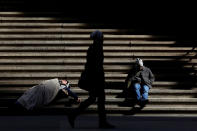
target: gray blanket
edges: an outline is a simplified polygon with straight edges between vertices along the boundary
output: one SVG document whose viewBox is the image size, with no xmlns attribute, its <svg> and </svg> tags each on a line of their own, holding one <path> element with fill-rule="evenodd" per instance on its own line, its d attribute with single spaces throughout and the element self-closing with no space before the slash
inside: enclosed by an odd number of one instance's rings
<svg viewBox="0 0 197 131">
<path fill-rule="evenodd" d="M 28 110 L 33 110 L 35 108 L 45 105 L 49 104 L 55 97 L 57 94 L 60 88 L 60 85 L 58 79 L 56 78 L 57 79 L 53 79 L 44 81 L 40 84 L 33 87 L 29 89 L 17 100 L 22 106 Z"/>
</svg>

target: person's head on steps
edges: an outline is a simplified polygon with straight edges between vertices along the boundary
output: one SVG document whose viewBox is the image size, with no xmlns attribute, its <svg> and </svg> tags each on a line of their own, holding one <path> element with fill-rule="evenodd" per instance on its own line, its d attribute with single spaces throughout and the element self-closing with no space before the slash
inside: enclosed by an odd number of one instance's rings
<svg viewBox="0 0 197 131">
<path fill-rule="evenodd" d="M 144 67 L 142 59 L 138 58 L 136 60 L 136 65 L 140 70 L 143 69 L 143 65 Z"/>
<path fill-rule="evenodd" d="M 60 84 L 65 85 L 69 88 L 70 88 L 70 84 L 68 80 L 67 81 L 67 77 L 66 77 L 62 79 L 59 79 Z"/>
<path fill-rule="evenodd" d="M 94 43 L 99 43 L 97 42 L 102 43 L 103 41 L 103 33 L 101 31 L 97 30 L 95 31 L 90 34 L 90 38 L 94 40 Z"/>
</svg>

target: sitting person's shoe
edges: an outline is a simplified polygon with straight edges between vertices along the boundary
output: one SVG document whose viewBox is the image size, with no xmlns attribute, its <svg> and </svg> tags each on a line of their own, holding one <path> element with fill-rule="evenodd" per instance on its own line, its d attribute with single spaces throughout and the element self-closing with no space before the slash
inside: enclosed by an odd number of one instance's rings
<svg viewBox="0 0 197 131">
<path fill-rule="evenodd" d="M 145 107 L 148 102 L 149 104 L 149 100 L 145 100 L 140 102 L 140 107 L 141 109 Z"/>
<path fill-rule="evenodd" d="M 139 104 L 140 106 L 141 100 L 135 100 L 135 102 L 138 106 Z"/>
<path fill-rule="evenodd" d="M 76 116 L 71 114 L 70 114 L 66 117 L 68 117 L 68 121 L 70 124 L 73 129 L 75 125 L 75 123 L 74 122 L 76 118 Z"/>
<path fill-rule="evenodd" d="M 144 102 L 144 106 L 145 105 L 149 103 L 149 100 L 145 100 Z"/>
<path fill-rule="evenodd" d="M 109 122 L 103 122 L 105 123 L 100 123 L 99 126 L 99 128 L 104 129 L 111 129 L 115 128 L 115 126 L 108 123 Z"/>
</svg>

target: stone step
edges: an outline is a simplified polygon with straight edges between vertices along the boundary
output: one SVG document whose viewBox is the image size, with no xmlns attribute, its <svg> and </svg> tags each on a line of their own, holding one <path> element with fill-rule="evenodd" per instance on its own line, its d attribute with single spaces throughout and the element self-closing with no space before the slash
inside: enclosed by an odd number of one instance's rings
<svg viewBox="0 0 197 131">
<path fill-rule="evenodd" d="M 0 71 L 1 73 L 5 73 L 5 72 L 11 75 L 14 73 L 26 72 L 27 73 L 33 73 L 40 72 L 47 73 L 64 72 L 72 73 L 81 74 L 81 73 L 84 69 L 83 67 L 79 68 L 52 68 L 46 67 L 45 69 L 34 67 L 36 68 L 22 68 L 24 69 L 16 68 L 10 69 L 8 64 L 8 68 L 1 68 L 0 66 Z M 157 70 L 163 70 L 159 73 L 157 72 L 153 73 L 158 77 L 166 77 L 172 75 L 172 76 L 176 76 L 181 77 L 183 75 L 187 76 L 188 78 L 189 76 L 191 77 L 196 75 L 192 72 L 196 72 L 197 71 L 196 67 L 194 68 L 184 68 L 184 71 L 181 71 L 182 68 L 178 69 L 174 68 L 153 68 L 152 66 L 152 69 Z M 129 69 L 110 69 L 104 68 L 105 75 L 106 74 L 127 74 Z M 166 71 L 173 72 L 171 73 L 167 73 Z M 2 65 L 6 66 L 3 64 L 2 64 Z"/>
<path fill-rule="evenodd" d="M 193 85 L 197 85 L 197 83 L 191 83 L 191 81 L 178 81 L 174 80 L 176 81 L 170 81 L 166 82 L 162 81 L 155 81 L 153 84 L 153 88 L 150 90 L 153 90 L 157 92 L 157 93 L 161 92 L 168 93 L 166 92 L 170 93 L 170 91 L 176 92 L 177 93 L 182 92 L 180 93 L 188 92 L 192 91 L 191 92 L 195 91 L 196 87 L 190 88 L 182 88 L 182 86 L 186 86 L 185 87 Z M 2 89 L 9 89 L 9 88 L 17 90 L 18 87 L 19 91 L 21 89 L 28 88 L 40 83 L 47 79 L 38 78 L 26 79 L 23 78 L 19 79 L 10 79 L 0 80 L 0 84 Z M 118 86 L 114 87 L 115 90 L 122 90 L 124 89 L 125 79 L 114 79 L 108 78 L 110 79 L 105 79 L 106 85 L 107 83 L 107 87 L 111 84 L 113 87 L 113 84 Z M 75 79 L 69 79 L 69 81 L 74 89 L 78 89 L 77 86 L 79 78 L 77 80 L 77 78 Z M 113 90 L 113 88 L 109 88 L 111 90 Z M 167 83 L 169 84 L 166 84 Z"/>
<path fill-rule="evenodd" d="M 157 98 L 163 97 L 168 98 L 174 98 L 172 97 L 180 98 L 184 97 L 185 98 L 192 98 L 196 96 L 197 92 L 196 88 L 187 88 L 189 89 L 183 88 L 184 89 L 178 88 L 174 88 L 176 89 L 170 88 L 163 88 L 157 89 L 159 88 L 153 86 L 153 88 L 149 91 L 150 97 Z M 12 84 L 6 83 L 5 85 L 0 88 L 0 92 L 3 98 L 4 97 L 12 95 L 15 96 L 22 95 L 23 91 L 24 92 L 31 87 L 35 85 L 35 84 L 30 85 L 30 84 L 23 87 L 21 87 L 21 83 L 19 83 L 19 87 L 14 87 L 18 84 L 10 83 Z M 111 96 L 109 97 L 124 97 L 125 92 L 124 94 L 123 92 L 124 86 L 121 87 L 112 89 L 105 89 L 106 94 L 109 95 Z M 76 93 L 81 96 L 87 96 L 87 91 L 82 90 L 75 86 L 78 86 L 76 85 L 72 85 L 71 91 L 72 90 Z M 10 86 L 6 87 L 5 86 L 6 84 Z M 14 86 L 11 85 L 13 84 Z"/>
<path fill-rule="evenodd" d="M 0 77 L 9 78 L 32 78 L 36 77 L 38 78 L 45 77 L 43 78 L 49 77 L 54 78 L 59 77 L 63 77 L 68 76 L 70 78 L 79 78 L 81 76 L 81 72 L 51 72 L 22 72 L 18 71 L 20 72 L 10 72 L 12 73 L 2 72 L 0 73 Z M 195 75 L 193 72 L 189 72 L 186 74 L 184 74 L 180 72 L 180 73 L 175 74 L 173 73 L 159 74 L 155 74 L 155 76 L 156 78 L 161 77 L 166 77 L 166 75 L 170 78 L 176 77 L 177 79 L 180 78 L 185 78 L 183 77 L 187 75 L 189 78 L 189 76 L 191 77 Z M 127 75 L 126 73 L 118 73 L 120 72 L 116 73 L 111 72 L 109 73 L 105 73 L 105 77 L 106 79 L 111 78 L 126 79 Z"/>
<path fill-rule="evenodd" d="M 45 79 L 39 79 L 41 78 L 35 79 L 25 79 L 21 78 L 23 79 L 17 79 L 19 80 L 15 79 L 14 80 L 12 79 L 8 79 L 4 80 L 2 79 L 1 78 L 0 83 L 3 87 L 3 85 L 7 87 L 11 87 L 15 85 L 18 87 L 16 88 L 20 88 L 20 87 L 22 83 L 23 87 L 32 86 L 36 84 L 40 83 L 44 80 L 47 80 Z M 166 88 L 167 89 L 172 89 L 177 91 L 177 89 L 175 88 L 171 88 L 174 87 L 182 85 L 190 85 L 191 83 L 191 81 L 155 81 L 153 84 L 154 87 L 156 87 L 152 89 L 155 89 L 162 90 Z M 105 82 L 107 83 L 124 84 L 125 80 L 126 79 L 106 79 Z M 72 85 L 76 85 L 78 83 L 78 79 L 68 79 Z M 7 86 L 9 85 L 11 85 L 11 86 Z M 194 87 L 193 89 L 195 89 Z"/>
<path fill-rule="evenodd" d="M 70 23 L 68 22 L 73 22 L 74 20 L 73 18 L 65 17 L 57 17 L 57 18 L 46 16 L 47 17 L 39 16 L 34 16 L 36 17 L 31 16 L 27 17 L 17 16 L 1 16 L 0 19 L 1 17 L 1 22 L 4 23 L 9 23 L 13 22 L 14 23 L 18 22 L 19 24 L 19 22 L 22 23 L 30 23 L 28 22 L 33 23 L 31 22 L 35 23 L 33 22 L 37 23 L 36 22 L 40 23 L 45 22 L 43 23 L 49 22 L 56 23 L 54 22 L 59 23 L 66 22 Z"/>
<path fill-rule="evenodd" d="M 14 11 L 4 11 L 2 12 L 1 10 L 0 15 L 1 16 L 19 16 L 34 15 L 55 15 L 62 14 L 62 12 L 49 11 L 45 12 L 47 11 L 43 12 L 45 11 L 39 12 L 41 11 L 29 12 L 30 11 L 26 12 Z M 3 1 L 7 3 L 8 1 L 8 3 L 11 2 L 12 4 L 12 2 L 16 4 L 17 3 L 24 3 L 24 2 L 17 0 L 18 1 L 11 0 L 13 1 L 9 1 L 5 0 L 7 1 Z"/>
<path fill-rule="evenodd" d="M 55 46 L 59 45 L 63 46 L 67 45 L 68 46 L 88 46 L 92 44 L 92 40 L 0 40 L 0 44 L 3 45 L 9 46 L 14 45 L 23 45 L 28 46 L 26 45 L 32 46 L 30 45 L 37 46 L 44 46 L 42 45 Z M 151 46 L 155 47 L 159 46 L 170 47 L 168 46 L 172 47 L 177 43 L 174 41 L 154 41 L 148 40 L 150 41 L 140 40 L 130 40 L 126 41 L 120 40 L 105 40 L 103 44 L 105 45 L 103 46 L 130 46 L 134 47 L 139 46 Z M 179 45 L 176 45 L 176 47 L 179 47 Z M 181 45 L 182 47 L 182 44 Z"/>
<path fill-rule="evenodd" d="M 69 29 L 62 28 L 58 29 L 54 28 L 55 29 L 50 29 L 46 28 L 48 29 L 33 28 L 29 29 L 30 28 L 18 29 L 1 29 L 0 27 L 0 32 L 4 34 L 4 35 L 13 34 L 19 34 L 23 35 L 30 34 L 89 34 L 94 31 L 96 30 L 100 30 L 101 31 L 105 34 L 114 34 L 123 32 L 121 30 L 111 29 L 73 29 L 75 28 Z"/>
<path fill-rule="evenodd" d="M 159 89 L 155 87 L 154 87 L 150 89 L 149 93 L 152 95 L 167 95 L 165 94 L 172 95 L 185 95 L 185 94 L 189 95 L 193 95 L 197 93 L 197 89 L 196 88 L 190 89 L 175 89 L 161 88 Z M 0 90 L 1 94 L 6 93 L 22 93 L 26 91 L 26 90 L 30 88 L 29 86 L 23 87 L 14 87 L 10 86 L 12 87 L 1 87 Z M 123 92 L 124 88 L 123 86 L 122 89 L 105 89 L 105 93 L 114 95 L 115 94 L 121 94 Z M 81 94 L 87 94 L 88 92 L 75 86 L 72 86 L 71 90 L 76 93 Z M 9 84 L 8 82 L 7 84 Z M 10 85 L 12 85 L 11 83 Z"/>
<path fill-rule="evenodd" d="M 109 26 L 105 26 L 101 25 L 99 26 L 94 23 L 94 25 L 93 25 L 89 23 L 52 23 L 48 22 L 44 23 L 30 23 L 32 22 L 24 23 L 11 23 L 7 22 L 5 23 L 1 23 L 0 26 L 0 31 L 4 33 L 5 34 L 14 34 L 18 33 L 22 34 L 27 33 L 52 33 L 50 34 L 59 33 L 70 33 L 75 34 L 80 33 L 85 34 L 90 33 L 96 30 L 100 30 L 101 31 L 105 34 L 124 34 L 127 32 L 133 32 L 133 34 L 136 34 L 132 29 L 123 29 L 125 28 L 118 29 L 112 28 Z M 138 34 L 140 33 L 136 33 Z"/>
<path fill-rule="evenodd" d="M 104 56 L 105 58 L 110 57 L 116 57 L 116 59 L 122 57 L 130 58 L 134 56 L 137 58 L 138 57 L 142 58 L 145 57 L 179 57 L 185 56 L 190 57 L 194 57 L 196 54 L 196 52 L 191 52 L 187 54 L 188 53 L 182 52 L 161 52 L 163 53 L 157 52 L 153 52 L 155 51 L 149 52 L 142 52 L 144 51 L 138 52 L 123 52 L 125 53 L 119 52 L 110 52 L 104 51 Z M 39 50 L 38 49 L 36 53 L 35 51 L 29 52 L 8 52 L 10 51 L 6 52 L 0 54 L 0 57 L 13 57 L 11 56 L 18 57 L 52 57 L 86 57 L 87 54 L 86 51 L 82 52 L 72 51 L 74 52 L 66 52 L 66 48 L 65 50 L 53 52 L 42 52 Z"/>
<path fill-rule="evenodd" d="M 189 98 L 185 97 L 179 98 L 171 97 L 173 98 L 165 98 L 151 97 L 150 95 L 149 102 L 147 105 L 147 107 L 155 106 L 159 106 L 163 107 L 167 106 L 172 107 L 170 106 L 183 107 L 183 109 L 186 105 L 191 106 L 197 107 L 196 106 L 197 98 Z M 127 99 L 125 102 L 125 98 L 117 98 L 110 96 L 106 95 L 106 99 L 105 102 L 106 106 L 119 106 L 115 108 L 120 108 L 124 106 L 120 104 L 127 104 L 125 103 L 126 101 L 128 105 L 133 103 L 134 99 L 133 98 Z M 0 102 L 5 104 L 6 105 L 17 100 L 21 95 L 17 96 L 11 96 L 8 98 L 4 97 L 0 97 Z M 48 105 L 51 106 L 61 106 L 65 104 L 67 102 L 69 102 L 69 98 L 60 98 L 62 99 L 55 100 L 50 104 Z M 83 101 L 87 99 L 88 97 L 89 96 L 84 96 L 79 98 Z M 95 105 L 96 105 L 96 103 L 92 104 Z M 3 107 L 3 105 L 0 106 Z M 128 101 L 129 100 L 131 101 Z"/>
<path fill-rule="evenodd" d="M 79 78 L 81 74 L 81 73 L 65 72 L 39 72 L 41 73 L 37 72 L 17 72 L 9 73 L 9 74 L 5 72 L 1 72 L 3 73 L 0 73 L 0 77 L 8 78 L 17 77 L 23 77 L 21 78 L 30 77 L 28 78 L 34 77 L 38 77 L 38 78 L 42 77 L 46 77 L 49 76 L 47 77 L 57 78 L 58 76 L 61 77 L 69 76 L 70 77 L 75 77 Z M 111 77 L 124 78 L 128 75 L 126 74 L 107 74 L 106 72 L 105 76 L 106 78 Z"/>
<path fill-rule="evenodd" d="M 64 17 L 62 18 L 66 19 L 64 18 L 68 19 L 69 17 L 69 20 L 78 20 L 78 21 L 80 20 L 76 18 L 76 16 L 69 13 L 62 12 L 61 10 L 59 11 L 54 11 L 50 10 L 42 11 L 36 10 L 32 11 L 28 11 L 20 10 L 16 12 L 16 10 L 10 10 L 12 11 L 7 10 L 5 11 L 1 11 L 0 13 L 0 17 L 45 17 L 60 18 Z M 24 2 L 20 3 L 23 4 L 24 4 Z M 15 5 L 18 3 L 14 3 Z M 20 7 L 23 8 L 23 6 Z M 82 20 L 84 19 L 79 19 Z M 49 2 L 48 3 L 49 5 Z M 39 6 L 39 3 L 38 4 Z"/>
<path fill-rule="evenodd" d="M 189 113 L 196 112 L 197 110 L 197 106 L 192 105 L 190 106 L 186 106 L 182 105 L 178 106 L 168 106 L 164 105 L 164 106 L 159 105 L 157 106 L 158 105 L 155 105 L 151 106 L 147 106 L 142 109 L 143 110 L 138 110 L 141 112 L 145 111 L 150 112 L 156 112 L 154 113 L 163 112 L 169 113 L 172 112 L 183 112 L 181 113 L 187 112 L 191 112 Z M 121 113 L 123 111 L 132 111 L 132 107 L 120 107 L 116 105 L 106 105 L 106 110 L 107 112 L 111 112 L 112 114 L 112 112 L 117 113 L 117 112 Z M 97 105 L 92 105 L 85 111 L 95 111 L 93 112 L 97 111 Z M 48 107 L 44 107 L 47 108 L 55 108 L 64 109 L 67 107 L 61 106 L 57 106 L 59 105 L 51 107 L 50 106 Z"/>
<path fill-rule="evenodd" d="M 5 65 L 0 65 L 0 70 L 1 72 L 6 71 L 13 71 L 11 72 L 18 71 L 28 71 L 26 72 L 35 71 L 43 71 L 41 72 L 47 71 L 51 72 L 52 71 L 71 71 L 76 72 L 83 71 L 84 69 L 84 65 L 71 65 L 73 66 L 67 65 L 55 65 L 57 66 L 51 65 Z M 103 67 L 105 72 L 111 72 L 109 71 L 120 72 L 126 72 L 126 73 L 134 66 L 126 65 L 104 65 Z M 176 67 L 163 67 L 154 66 L 150 67 L 153 69 L 153 68 L 157 70 L 174 70 L 178 68 Z M 182 66 L 182 69 L 191 69 L 192 67 L 192 71 L 193 71 L 197 69 L 197 65 L 187 64 L 186 64 Z"/>
<path fill-rule="evenodd" d="M 72 52 L 74 53 L 66 52 L 41 52 L 37 51 L 39 52 L 21 52 L 23 53 L 19 52 L 5 52 L 0 54 L 0 57 L 27 57 L 31 58 L 36 57 L 49 57 L 47 58 L 54 57 L 65 57 L 63 58 L 70 57 L 74 57 L 72 58 L 76 57 L 77 58 L 82 57 L 86 57 L 86 52 Z M 126 54 L 127 56 L 131 54 L 129 53 Z"/>
<path fill-rule="evenodd" d="M 152 99 L 165 98 L 174 99 L 172 98 L 179 99 L 184 99 L 195 98 L 197 95 L 197 93 L 195 92 L 191 93 L 187 93 L 179 94 L 181 93 L 176 93 L 172 91 L 172 93 L 158 93 L 151 91 L 150 90 L 149 96 L 149 100 L 150 98 Z M 18 92 L 20 91 L 4 92 L 0 91 L 1 93 L 1 94 L 0 98 L 4 98 L 9 100 L 11 98 L 15 99 L 21 96 L 25 91 L 22 91 Z M 125 99 L 126 96 L 122 96 L 126 93 L 122 94 L 124 93 L 116 93 L 106 92 L 105 95 L 106 93 L 106 98 L 120 98 Z M 88 93 L 86 92 L 74 92 L 77 93 L 80 98 L 88 98 Z M 131 95 L 127 95 L 127 97 L 129 97 L 133 98 L 136 96 L 133 94 Z"/>
<path fill-rule="evenodd" d="M 103 48 L 104 52 L 118 52 L 116 51 L 123 52 L 133 52 L 131 53 L 138 52 L 158 52 L 178 52 L 183 52 L 187 54 L 189 51 L 189 53 L 193 52 L 197 52 L 197 49 L 193 49 L 193 47 L 151 47 L 147 46 L 139 47 L 121 46 L 105 46 L 104 44 Z M 53 52 L 57 51 L 58 52 L 63 51 L 72 52 L 76 51 L 83 52 L 87 52 L 87 50 L 89 46 L 78 46 L 74 45 L 74 47 L 65 45 L 66 46 L 23 46 L 19 48 L 19 46 L 17 45 L 15 46 L 0 46 L 0 51 L 15 51 L 13 52 L 22 51 L 47 51 L 55 51 Z"/>
<path fill-rule="evenodd" d="M 44 77 L 53 77 L 51 78 L 63 77 L 67 76 L 77 78 L 75 77 L 79 78 L 81 74 L 79 71 L 79 73 L 67 72 L 39 72 L 41 73 L 37 72 L 15 72 L 11 73 L 4 72 L 0 73 L 0 77 L 8 78 L 17 77 L 23 78 L 27 77 L 31 78 L 32 77 L 39 77 L 37 78 Z M 105 76 L 106 78 L 111 77 L 124 78 L 128 75 L 126 74 L 110 74 L 106 73 Z"/>
<path fill-rule="evenodd" d="M 85 55 L 82 57 L 81 55 L 80 58 L 76 57 L 70 58 L 69 57 L 68 55 L 66 59 L 65 60 L 65 56 L 59 57 L 61 56 L 50 56 L 50 58 L 46 55 L 43 54 L 42 56 L 40 55 L 28 57 L 28 58 L 24 55 L 20 57 L 13 54 L 12 55 L 12 56 L 5 55 L 1 56 L 4 58 L 0 58 L 0 64 L 6 64 L 25 65 L 29 64 L 33 65 L 37 64 L 50 65 L 65 64 L 63 65 L 70 64 L 74 65 L 79 64 L 85 64 L 86 60 L 85 59 Z M 118 58 L 105 58 L 104 61 L 104 65 L 128 65 L 126 66 L 130 65 L 135 62 L 135 58 L 137 58 L 137 56 L 134 57 L 117 59 Z M 151 57 L 153 58 L 144 58 L 144 61 L 149 62 L 155 61 L 156 62 L 167 62 L 165 61 L 172 62 L 176 62 L 173 60 L 177 57 L 172 58 L 174 57 L 168 58 L 170 57 L 162 58 L 157 58 Z M 187 58 L 180 59 L 179 62 L 183 62 L 183 64 L 196 64 L 197 62 L 197 60 L 189 57 L 185 57 Z M 5 57 L 7 56 L 8 58 Z M 44 58 L 46 59 L 43 59 Z"/>
<path fill-rule="evenodd" d="M 149 93 L 149 98 L 152 99 L 156 99 L 156 100 L 161 98 L 161 99 L 165 98 L 163 99 L 185 99 L 189 100 L 190 98 L 192 99 L 196 97 L 197 95 L 197 90 L 195 89 L 160 89 L 160 90 L 154 87 L 154 88 L 151 89 Z M 30 87 L 10 87 L 3 87 L 5 88 L 0 88 L 1 98 L 9 99 L 10 98 L 14 98 L 21 96 L 26 90 L 30 88 Z M 122 89 L 105 89 L 106 97 L 107 98 L 114 98 L 118 100 L 118 98 L 122 98 L 122 99 L 127 96 L 134 97 L 134 94 L 126 95 L 123 91 L 124 88 L 122 86 Z M 72 87 L 71 90 L 76 93 L 82 98 L 87 98 L 88 96 L 88 92 L 84 90 L 82 90 L 77 87 Z"/>
<path fill-rule="evenodd" d="M 106 108 L 106 113 L 110 115 L 126 115 L 143 116 L 156 116 L 154 117 L 161 116 L 191 116 L 195 116 L 197 112 L 195 107 L 182 108 L 170 107 L 161 108 L 157 107 L 146 107 L 141 110 L 142 109 L 135 108 L 137 109 L 133 109 L 130 107 L 124 107 L 120 109 L 118 108 L 112 107 L 110 108 Z M 64 115 L 69 112 L 68 111 L 73 109 L 73 107 L 69 108 L 70 107 L 62 107 L 56 106 L 58 107 L 47 107 L 43 108 L 36 112 L 31 112 L 27 113 L 23 112 L 16 112 L 16 113 L 9 110 L 8 107 L 0 107 L 0 111 L 5 115 L 6 114 L 10 115 L 11 114 L 20 115 L 18 114 L 33 115 L 39 114 L 37 115 L 49 114 L 47 115 L 58 114 Z M 82 114 L 84 114 L 88 115 L 97 113 L 97 107 L 95 106 L 91 107 L 90 107 L 83 112 Z"/>
<path fill-rule="evenodd" d="M 69 53 L 67 56 L 68 58 L 65 59 L 65 55 L 62 56 L 60 52 L 59 56 L 60 55 L 63 57 L 57 56 L 50 56 L 55 58 L 49 58 L 48 54 L 43 54 L 42 56 L 38 54 L 34 56 L 29 55 L 27 60 L 27 58 L 24 53 L 21 59 L 19 56 L 16 57 L 13 52 L 12 56 L 13 57 L 9 56 L 10 58 L 5 59 L 6 54 L 1 57 L 5 57 L 0 59 L 0 64 L 32 64 L 44 64 L 42 65 L 49 64 L 54 64 L 52 65 L 58 64 L 62 65 L 60 64 L 67 65 L 65 64 L 74 65 L 78 64 L 76 65 L 84 64 L 86 63 L 86 59 L 84 58 L 85 56 L 85 52 L 83 58 L 80 54 L 79 57 L 73 56 L 77 58 L 69 58 Z M 115 59 L 109 58 L 111 59 L 105 58 L 104 60 L 104 64 L 113 64 L 113 63 L 117 65 L 120 64 L 130 65 L 131 60 L 129 59 L 131 58 L 122 58 L 117 61 L 117 59 Z M 18 59 L 13 59 L 15 57 Z M 39 58 L 36 58 L 37 56 Z M 19 53 L 18 55 L 20 55 Z M 36 57 L 34 58 L 32 57 Z M 44 58 L 46 59 L 43 59 Z"/>
<path fill-rule="evenodd" d="M 0 77 L 2 77 L 1 80 L 13 79 L 18 80 L 23 80 L 21 79 L 28 80 L 30 79 L 35 80 L 40 80 L 56 78 L 56 77 L 63 78 L 67 76 L 67 78 L 71 80 L 78 79 L 80 78 L 81 74 L 81 72 L 69 72 L 65 71 L 53 72 L 23 72 L 19 71 L 17 72 L 1 72 Z M 178 85 L 181 87 L 185 86 L 186 89 L 187 85 L 182 83 L 187 82 L 190 80 L 190 83 L 192 80 L 192 84 L 189 84 L 189 86 L 194 85 L 195 75 L 194 73 L 190 72 L 187 73 L 175 73 L 177 74 L 171 73 L 159 74 L 155 74 L 155 78 L 156 76 L 157 80 L 161 80 L 176 81 L 177 83 L 178 84 L 173 86 L 175 89 Z M 113 82 L 117 82 L 118 81 L 116 80 L 123 81 L 126 79 L 127 75 L 126 73 L 114 72 L 116 73 L 110 72 L 106 72 L 105 75 L 105 79 L 109 81 L 108 85 L 109 87 L 111 83 L 112 88 L 114 86 L 118 87 Z M 166 87 L 171 87 L 168 85 L 161 85 L 159 86 Z M 157 87 L 160 85 L 154 85 Z M 116 83 L 118 84 L 120 83 Z M 186 76 L 188 77 L 185 77 Z M 166 78 L 167 77 L 169 78 Z"/>
<path fill-rule="evenodd" d="M 71 29 L 75 28 L 73 29 L 78 28 L 76 29 L 80 28 L 79 29 L 83 28 L 87 28 L 87 23 L 46 23 L 48 22 L 44 23 L 30 23 L 32 22 L 26 23 L 18 23 L 10 22 L 12 23 L 7 22 L 5 23 L 1 23 L 0 25 L 0 29 L 4 29 L 4 28 L 8 29 L 12 28 L 10 29 L 15 29 L 20 28 L 18 29 L 25 28 L 25 29 L 28 28 L 33 29 L 38 28 L 38 29 L 42 28 L 46 29 L 55 28 L 65 29 L 63 28 L 67 29 L 71 28 Z"/>
<path fill-rule="evenodd" d="M 69 39 L 74 40 L 72 39 L 88 40 L 90 39 L 90 35 L 83 34 L 77 35 L 79 34 L 71 34 L 73 35 L 69 34 L 68 35 L 64 34 L 38 34 L 40 35 L 36 34 L 22 34 L 24 35 L 18 34 L 0 34 L 0 39 L 10 39 L 8 40 L 15 39 Z M 160 36 L 144 35 L 112 35 L 106 34 L 105 36 L 104 34 L 104 39 L 105 39 L 109 40 L 107 39 L 120 40 L 124 40 L 141 39 L 152 39 L 165 38 L 169 38 L 166 36 Z"/>
<path fill-rule="evenodd" d="M 156 104 L 159 106 L 163 107 L 167 106 L 168 104 L 168 106 L 175 105 L 177 107 L 185 107 L 185 105 L 195 106 L 196 107 L 197 98 L 183 98 L 185 97 L 181 98 L 154 98 L 150 97 L 149 100 L 149 104 L 148 102 L 147 107 L 150 107 Z M 120 104 L 125 102 L 125 98 L 112 98 L 108 96 L 106 98 L 106 106 L 113 106 L 117 104 Z M 53 104 L 50 105 L 54 105 L 54 106 L 59 104 L 63 104 L 66 100 L 67 99 L 56 100 Z M 83 101 L 87 99 L 87 97 L 82 97 L 81 100 Z M 133 100 L 133 98 L 129 99 L 132 100 Z M 163 106 L 164 104 L 165 106 Z"/>
</svg>

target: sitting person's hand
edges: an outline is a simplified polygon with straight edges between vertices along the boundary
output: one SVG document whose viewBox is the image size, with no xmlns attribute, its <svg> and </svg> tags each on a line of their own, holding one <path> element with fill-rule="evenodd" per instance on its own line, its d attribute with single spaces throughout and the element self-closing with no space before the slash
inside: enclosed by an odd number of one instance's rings
<svg viewBox="0 0 197 131">
<path fill-rule="evenodd" d="M 135 79 L 137 83 L 141 83 L 141 78 L 139 77 L 135 77 Z"/>
</svg>

